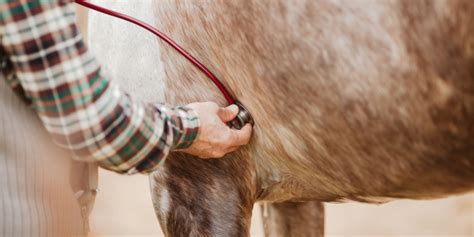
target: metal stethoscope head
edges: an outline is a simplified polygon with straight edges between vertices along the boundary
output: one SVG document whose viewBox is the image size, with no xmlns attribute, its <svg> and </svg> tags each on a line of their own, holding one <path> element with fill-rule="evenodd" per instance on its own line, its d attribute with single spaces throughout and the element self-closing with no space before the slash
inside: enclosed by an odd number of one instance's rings
<svg viewBox="0 0 474 237">
<path fill-rule="evenodd" d="M 228 123 L 229 127 L 240 130 L 241 129 L 248 123 L 249 123 L 253 126 L 254 126 L 254 122 L 253 118 L 250 113 L 241 103 L 238 102 L 234 103 L 238 106 L 239 110 L 238 114 L 237 114 L 236 118 Z"/>
</svg>

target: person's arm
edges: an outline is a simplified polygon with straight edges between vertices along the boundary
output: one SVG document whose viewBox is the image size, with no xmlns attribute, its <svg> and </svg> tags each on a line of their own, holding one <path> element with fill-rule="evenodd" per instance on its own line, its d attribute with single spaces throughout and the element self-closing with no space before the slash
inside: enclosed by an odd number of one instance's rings
<svg viewBox="0 0 474 237">
<path fill-rule="evenodd" d="M 197 114 L 187 107 L 170 107 L 160 104 L 141 103 L 131 98 L 114 83 L 105 77 L 95 59 L 87 50 L 75 24 L 74 5 L 69 1 L 10 1 L 0 4 L 0 29 L 1 45 L 14 69 L 16 80 L 42 121 L 45 127 L 59 145 L 72 150 L 76 158 L 89 161 L 97 161 L 104 168 L 121 173 L 144 173 L 153 171 L 172 149 L 188 149 L 197 138 L 200 123 Z M 192 149 L 190 153 L 201 156 L 199 152 Z"/>
</svg>

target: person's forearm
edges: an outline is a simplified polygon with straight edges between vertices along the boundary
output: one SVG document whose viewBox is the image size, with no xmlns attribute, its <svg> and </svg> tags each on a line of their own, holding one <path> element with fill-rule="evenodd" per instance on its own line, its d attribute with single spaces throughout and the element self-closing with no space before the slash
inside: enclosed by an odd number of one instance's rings
<svg viewBox="0 0 474 237">
<path fill-rule="evenodd" d="M 137 102 L 120 90 L 117 85 L 105 78 L 94 58 L 88 53 L 75 24 L 74 6 L 70 3 L 63 4 L 55 3 L 36 3 L 17 3 L 17 6 L 8 6 L 2 3 L 1 28 L 2 45 L 15 69 L 16 77 L 29 100 L 55 141 L 59 144 L 72 150 L 79 159 L 98 162 L 102 167 L 122 173 L 148 172 L 156 168 L 159 162 L 163 160 L 172 148 L 186 148 L 193 142 L 197 134 L 199 121 L 193 112 L 183 108 L 174 108 Z M 4 8 L 9 10 L 4 12 Z"/>
</svg>

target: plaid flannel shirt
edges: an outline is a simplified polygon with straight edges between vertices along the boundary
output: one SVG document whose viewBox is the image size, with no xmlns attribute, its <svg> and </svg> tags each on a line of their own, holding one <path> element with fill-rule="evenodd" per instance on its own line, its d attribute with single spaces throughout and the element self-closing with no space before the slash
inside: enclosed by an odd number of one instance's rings
<svg viewBox="0 0 474 237">
<path fill-rule="evenodd" d="M 197 136 L 199 120 L 193 111 L 184 107 L 171 108 L 162 104 L 142 103 L 133 99 L 119 88 L 114 82 L 103 76 L 96 60 L 87 50 L 75 24 L 75 8 L 72 0 L 0 0 L 0 58 L 4 58 L 0 65 L 9 85 L 31 105 L 56 143 L 73 151 L 74 157 L 87 161 L 96 161 L 104 168 L 121 173 L 146 173 L 154 170 L 172 149 L 189 147 Z"/>
</svg>

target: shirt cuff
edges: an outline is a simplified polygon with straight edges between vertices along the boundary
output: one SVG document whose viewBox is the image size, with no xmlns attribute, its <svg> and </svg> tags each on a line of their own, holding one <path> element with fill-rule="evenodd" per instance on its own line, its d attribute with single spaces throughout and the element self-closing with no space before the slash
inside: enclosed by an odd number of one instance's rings
<svg viewBox="0 0 474 237">
<path fill-rule="evenodd" d="M 174 107 L 175 116 L 170 117 L 173 124 L 173 130 L 174 136 L 172 149 L 184 149 L 190 147 L 198 135 L 200 122 L 196 112 L 190 108 L 182 106 Z"/>
</svg>

